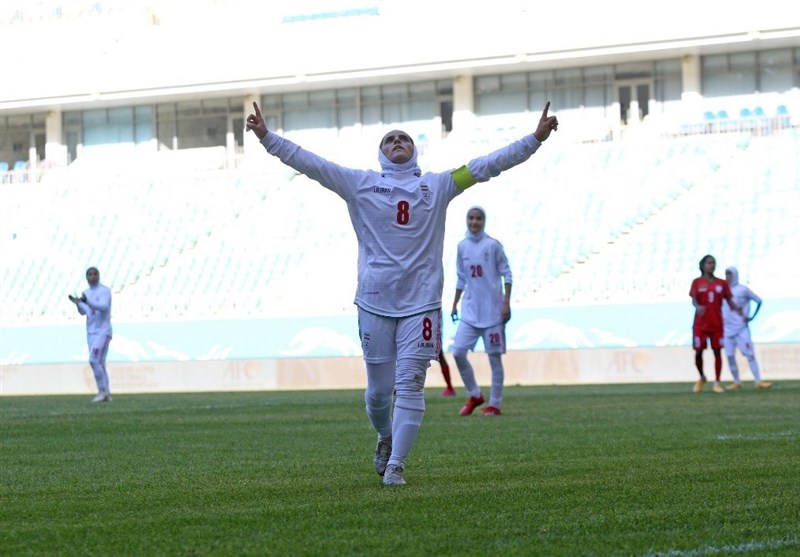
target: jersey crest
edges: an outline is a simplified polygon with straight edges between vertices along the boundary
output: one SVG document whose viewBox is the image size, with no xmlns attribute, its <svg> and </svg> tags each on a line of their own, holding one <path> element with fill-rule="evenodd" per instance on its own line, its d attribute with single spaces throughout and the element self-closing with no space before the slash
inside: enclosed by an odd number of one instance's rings
<svg viewBox="0 0 800 557">
<path fill-rule="evenodd" d="M 421 182 L 420 185 L 420 191 L 422 195 L 422 199 L 427 203 L 429 203 L 431 198 L 431 193 L 428 186 L 425 182 Z"/>
</svg>

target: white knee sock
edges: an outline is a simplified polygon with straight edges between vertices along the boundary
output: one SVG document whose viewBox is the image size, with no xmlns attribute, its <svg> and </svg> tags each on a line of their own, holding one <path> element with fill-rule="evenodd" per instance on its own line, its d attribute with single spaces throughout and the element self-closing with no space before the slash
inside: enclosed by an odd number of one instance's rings
<svg viewBox="0 0 800 557">
<path fill-rule="evenodd" d="M 482 393 L 477 383 L 475 378 L 474 371 L 467 357 L 467 351 L 456 349 L 452 353 L 462 380 L 466 389 L 470 396 L 478 396 Z"/>
<path fill-rule="evenodd" d="M 425 375 L 430 362 L 426 360 L 403 359 L 398 362 L 397 368 L 396 393 L 392 432 L 392 453 L 388 464 L 404 466 L 407 458 L 412 448 L 422 423 L 425 409 L 424 393 Z"/>
<path fill-rule="evenodd" d="M 102 362 L 90 360 L 90 365 L 93 371 L 99 393 L 109 393 L 109 386 L 108 375 Z"/>
<path fill-rule="evenodd" d="M 752 355 L 747 358 L 750 369 L 756 383 L 761 382 L 760 371 L 760 367 L 754 355 Z"/>
<path fill-rule="evenodd" d="M 381 439 L 391 438 L 392 434 L 392 421 L 391 410 L 395 378 L 395 361 L 379 364 L 366 363 L 368 383 L 365 395 L 366 412 L 371 424 Z"/>
<path fill-rule="evenodd" d="M 738 365 L 736 361 L 735 355 L 733 356 L 728 356 L 729 369 L 735 383 L 739 383 L 741 382 L 738 369 Z"/>
<path fill-rule="evenodd" d="M 498 353 L 488 355 L 491 371 L 491 385 L 489 405 L 498 408 L 500 408 L 502 404 L 504 380 L 504 370 L 502 362 L 502 355 Z"/>
</svg>

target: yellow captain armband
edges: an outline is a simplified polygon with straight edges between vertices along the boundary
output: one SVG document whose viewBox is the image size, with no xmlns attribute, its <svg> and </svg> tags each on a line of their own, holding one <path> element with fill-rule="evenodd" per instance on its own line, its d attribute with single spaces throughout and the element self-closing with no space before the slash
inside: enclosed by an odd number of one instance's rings
<svg viewBox="0 0 800 557">
<path fill-rule="evenodd" d="M 477 180 L 472 175 L 466 165 L 450 172 L 457 187 L 463 191 L 477 183 Z"/>
</svg>

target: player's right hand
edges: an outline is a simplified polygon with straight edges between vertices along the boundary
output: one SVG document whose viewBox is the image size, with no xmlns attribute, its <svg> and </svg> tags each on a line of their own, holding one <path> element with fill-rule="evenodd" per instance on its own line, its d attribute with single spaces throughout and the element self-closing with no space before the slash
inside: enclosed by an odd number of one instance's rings
<svg viewBox="0 0 800 557">
<path fill-rule="evenodd" d="M 253 103 L 254 113 L 247 116 L 246 121 L 246 131 L 253 131 L 260 141 L 267 135 L 268 131 L 265 121 L 260 111 L 258 104 L 254 101 Z"/>
<path fill-rule="evenodd" d="M 551 131 L 557 131 L 558 127 L 558 122 L 557 117 L 548 115 L 550 105 L 550 101 L 547 101 L 544 108 L 536 129 L 534 135 L 540 143 L 544 142 L 550 135 Z"/>
</svg>

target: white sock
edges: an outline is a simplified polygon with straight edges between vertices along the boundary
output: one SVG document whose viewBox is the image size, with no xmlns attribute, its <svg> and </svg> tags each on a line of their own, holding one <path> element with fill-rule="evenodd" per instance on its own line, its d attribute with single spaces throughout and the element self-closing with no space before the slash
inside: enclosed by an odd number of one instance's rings
<svg viewBox="0 0 800 557">
<path fill-rule="evenodd" d="M 502 362 L 502 355 L 498 353 L 488 355 L 491 369 L 491 387 L 489 405 L 498 408 L 500 408 L 502 404 L 504 377 L 504 370 Z"/>
<path fill-rule="evenodd" d="M 392 432 L 392 453 L 388 463 L 405 467 L 406 460 L 414 444 L 423 420 L 425 408 L 424 393 L 425 375 L 430 362 L 426 360 L 403 359 L 398 362 L 396 375 L 397 379 L 395 384 L 396 394 Z"/>
<path fill-rule="evenodd" d="M 476 381 L 473 369 L 467 357 L 467 352 L 456 348 L 452 353 L 457 366 L 458 370 L 466 389 L 470 396 L 478 397 L 482 392 Z"/>
<path fill-rule="evenodd" d="M 90 367 L 92 368 L 99 394 L 100 393 L 106 394 L 109 393 L 109 385 L 108 376 L 106 371 L 102 363 L 98 362 L 90 361 Z"/>
<path fill-rule="evenodd" d="M 747 357 L 749 366 L 755 382 L 757 383 L 761 382 L 760 371 L 760 367 L 754 355 Z"/>
<path fill-rule="evenodd" d="M 735 356 L 728 356 L 729 369 L 735 383 L 741 383 L 739 374 L 738 365 L 736 361 Z"/>
<path fill-rule="evenodd" d="M 392 436 L 392 420 L 391 409 L 394 390 L 395 372 L 395 362 L 388 362 L 379 364 L 366 363 L 368 384 L 365 393 L 366 412 L 372 426 L 382 440 Z"/>
</svg>

